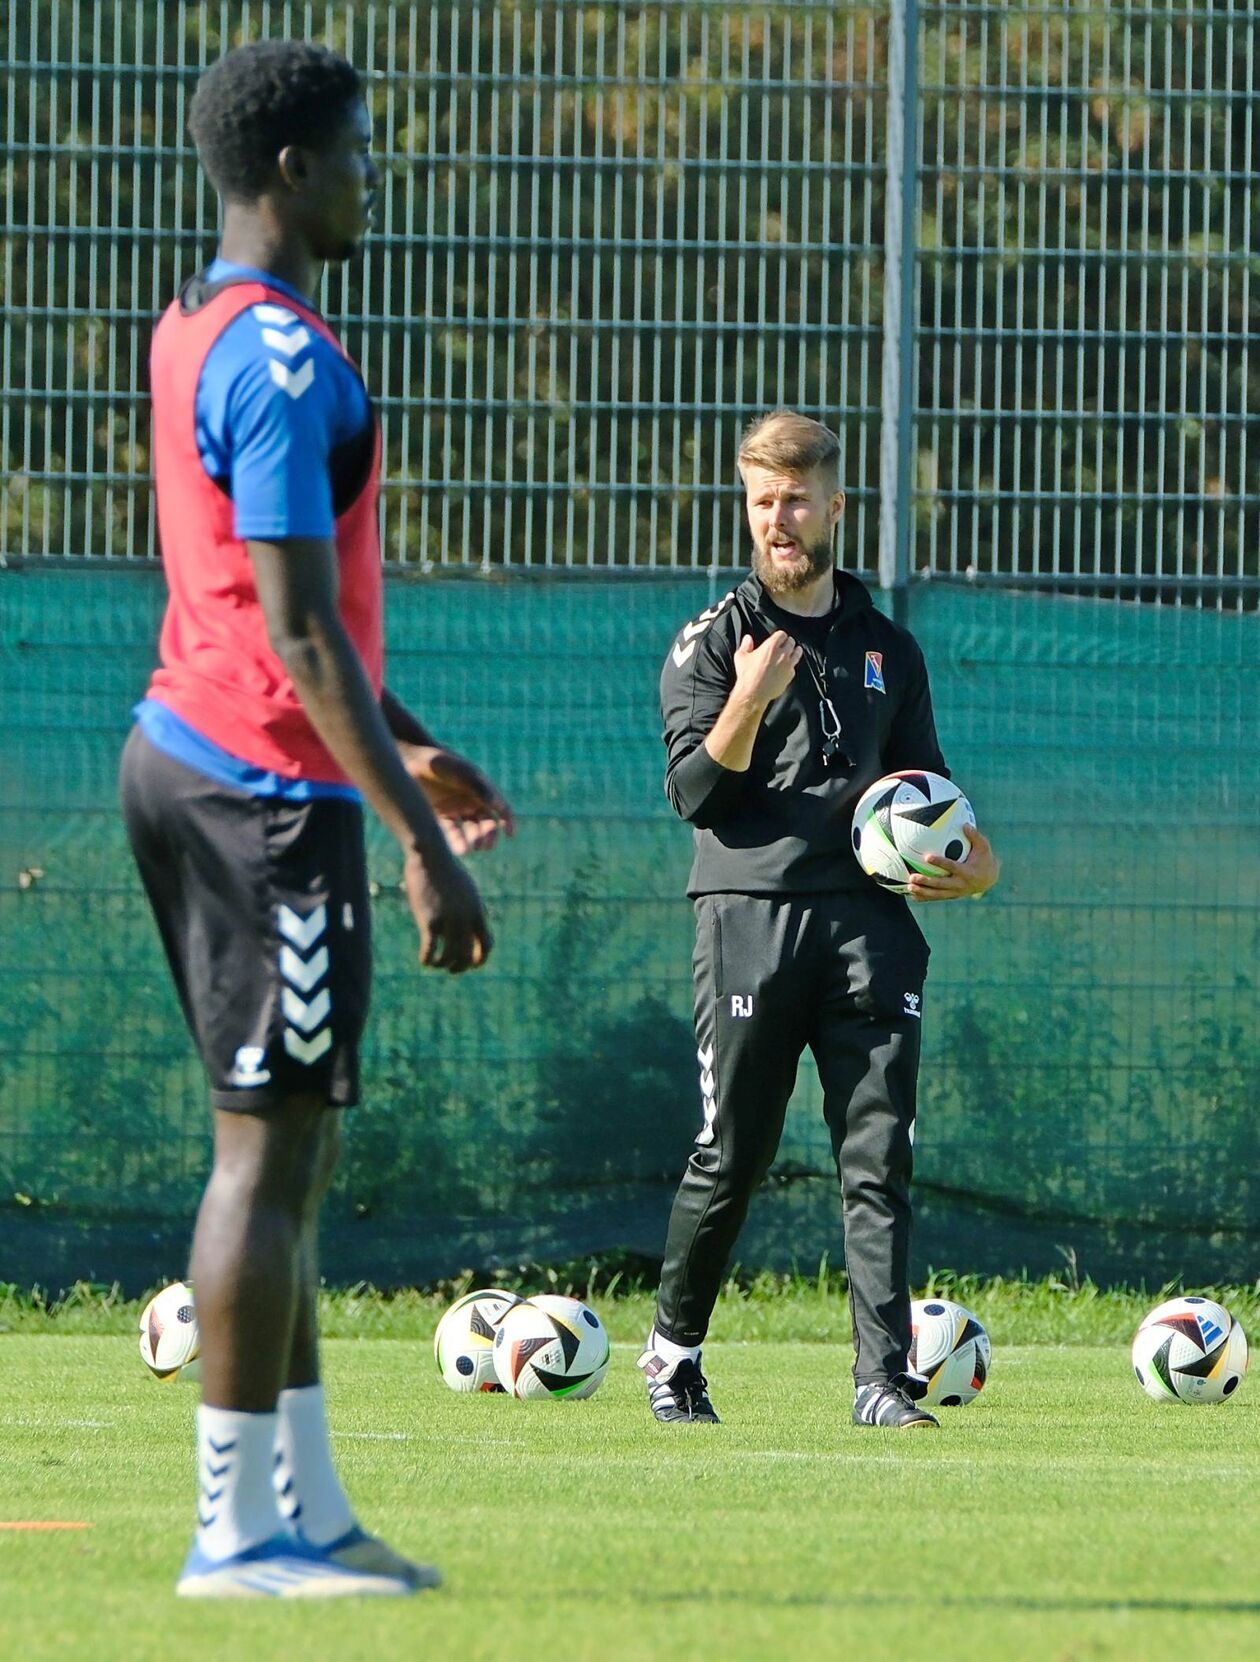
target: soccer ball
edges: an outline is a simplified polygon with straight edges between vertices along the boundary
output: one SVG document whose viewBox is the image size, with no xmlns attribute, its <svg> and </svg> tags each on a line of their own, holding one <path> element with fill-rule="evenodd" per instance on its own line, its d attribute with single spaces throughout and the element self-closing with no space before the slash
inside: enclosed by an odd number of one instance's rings
<svg viewBox="0 0 1260 1662">
<path fill-rule="evenodd" d="M 149 1301 L 142 1312 L 139 1327 L 139 1348 L 142 1361 L 157 1379 L 166 1382 L 179 1378 L 199 1379 L 199 1334 L 191 1289 L 182 1281 L 164 1288 Z"/>
<path fill-rule="evenodd" d="M 911 1344 L 908 1356 L 908 1368 L 912 1383 L 911 1394 L 922 1403 L 947 1407 L 961 1406 L 973 1400 L 985 1385 L 991 1362 L 991 1345 L 986 1330 L 968 1309 L 954 1302 L 939 1298 L 911 1303 Z"/>
<path fill-rule="evenodd" d="M 1248 1365 L 1248 1347 L 1244 1331 L 1225 1308 L 1200 1295 L 1172 1298 L 1153 1309 L 1142 1322 L 1132 1344 L 1132 1358 L 1135 1374 L 1145 1393 L 1159 1401 L 1175 1401 L 1189 1404 L 1220 1403 L 1235 1394 Z"/>
<path fill-rule="evenodd" d="M 605 1377 L 611 1354 L 610 1343 L 599 1317 L 578 1299 L 557 1295 L 538 1295 L 515 1305 L 501 1320 L 494 1337 L 494 1368 L 503 1389 L 521 1399 L 544 1397 L 575 1399 L 591 1396 Z"/>
<path fill-rule="evenodd" d="M 502 1390 L 495 1373 L 493 1347 L 497 1325 L 507 1310 L 521 1302 L 516 1294 L 494 1288 L 472 1291 L 458 1299 L 443 1315 L 434 1333 L 434 1353 L 439 1372 L 447 1385 L 456 1392 L 498 1392 Z"/>
<path fill-rule="evenodd" d="M 924 862 L 929 853 L 964 862 L 970 850 L 964 831 L 976 823 L 971 805 L 955 784 L 927 770 L 892 773 L 876 781 L 862 796 L 853 816 L 852 841 L 859 864 L 880 886 L 896 893 L 909 893 L 908 880 L 913 873 L 930 874 L 936 869 Z"/>
</svg>

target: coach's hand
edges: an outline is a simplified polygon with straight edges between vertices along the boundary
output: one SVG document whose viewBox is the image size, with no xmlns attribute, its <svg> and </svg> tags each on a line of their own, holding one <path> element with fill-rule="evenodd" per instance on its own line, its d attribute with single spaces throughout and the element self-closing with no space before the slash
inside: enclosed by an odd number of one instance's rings
<svg viewBox="0 0 1260 1662">
<path fill-rule="evenodd" d="M 754 646 L 751 636 L 742 635 L 735 652 L 733 664 L 738 692 L 751 702 L 767 705 L 779 697 L 790 685 L 804 649 L 782 630 L 776 631 L 758 646 Z"/>
<path fill-rule="evenodd" d="M 966 862 L 957 862 L 938 855 L 928 855 L 925 862 L 939 869 L 939 875 L 912 874 L 909 880 L 910 898 L 922 901 L 950 900 L 967 897 L 978 898 L 994 886 L 1000 876 L 1000 863 L 987 838 L 975 828 L 965 828 L 965 834 L 971 847 Z"/>
<path fill-rule="evenodd" d="M 458 753 L 433 745 L 400 744 L 399 748 L 406 770 L 424 792 L 437 817 L 452 852 L 461 855 L 493 848 L 500 831 L 510 837 L 516 828 L 513 813 L 505 798 L 476 766 Z"/>
<path fill-rule="evenodd" d="M 444 859 L 424 858 L 414 849 L 405 855 L 404 884 L 411 911 L 420 936 L 419 962 L 425 967 L 443 969 L 454 975 L 482 966 L 490 954 L 493 942 L 477 888 L 457 861 L 449 856 Z"/>
</svg>

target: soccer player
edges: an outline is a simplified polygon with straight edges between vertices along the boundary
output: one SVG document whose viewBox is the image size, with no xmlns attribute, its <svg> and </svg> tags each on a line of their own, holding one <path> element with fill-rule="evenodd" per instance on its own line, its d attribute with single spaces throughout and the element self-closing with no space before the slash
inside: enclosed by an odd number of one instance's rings
<svg viewBox="0 0 1260 1662">
<path fill-rule="evenodd" d="M 944 774 L 922 654 L 911 636 L 875 610 L 860 580 L 834 567 L 833 541 L 844 507 L 837 436 L 812 419 L 781 409 L 746 428 L 738 455 L 753 546 L 753 575 L 683 629 L 666 660 L 661 682 L 669 800 L 696 831 L 689 887 L 697 918 L 693 989 L 704 1121 L 672 1208 L 655 1322 L 642 1358 L 653 1413 L 662 1422 L 716 1423 L 701 1366 L 701 1347 L 727 1264 L 753 1192 L 774 1160 L 801 1053 L 808 1045 L 817 1061 L 843 1200 L 845 1247 L 855 1339 L 855 1423 L 900 1428 L 936 1426 L 908 1388 L 910 1185 L 923 988 L 929 949 L 904 899 L 878 887 L 855 862 L 850 830 L 853 809 L 866 788 L 889 770 L 926 769 Z M 911 878 L 912 897 L 925 902 L 980 895 L 996 883 L 999 867 L 987 838 L 973 830 L 965 863 L 934 859 L 935 874 Z"/>
<path fill-rule="evenodd" d="M 156 670 L 122 758 L 121 786 L 126 826 L 188 1023 L 210 1077 L 215 1159 L 195 1227 L 191 1264 L 202 1347 L 203 1402 L 198 1412 L 200 1526 L 176 1590 L 186 1596 L 324 1597 L 406 1593 L 439 1580 L 362 1530 L 331 1462 L 317 1344 L 317 1212 L 336 1160 L 340 1112 L 358 1100 L 358 1049 L 370 984 L 370 917 L 360 801 L 366 799 L 399 841 L 421 963 L 456 975 L 485 963 L 492 941 L 477 891 L 456 857 L 513 830 L 508 804 L 472 764 L 440 746 L 384 687 L 377 425 L 362 378 L 312 304 L 324 262 L 352 258 L 369 228 L 375 181 L 369 118 L 357 73 L 341 58 L 309 44 L 270 41 L 230 52 L 201 77 L 189 119 L 201 162 L 223 201 L 220 255 L 188 283 L 157 325 L 151 359 L 157 509 L 169 598 Z"/>
</svg>

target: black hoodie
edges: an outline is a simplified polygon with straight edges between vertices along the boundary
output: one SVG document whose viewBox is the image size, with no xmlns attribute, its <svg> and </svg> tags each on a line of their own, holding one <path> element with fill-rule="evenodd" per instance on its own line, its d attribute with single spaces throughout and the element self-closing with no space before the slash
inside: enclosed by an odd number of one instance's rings
<svg viewBox="0 0 1260 1662">
<path fill-rule="evenodd" d="M 937 740 L 924 657 L 912 636 L 875 609 L 868 591 L 855 576 L 836 572 L 836 607 L 826 619 L 802 618 L 776 607 L 754 575 L 684 627 L 665 662 L 660 687 L 667 760 L 665 788 L 675 812 L 695 826 L 695 853 L 687 893 L 808 894 L 860 889 L 871 883 L 854 858 L 850 828 L 854 809 L 865 788 L 887 772 L 921 768 L 949 776 Z M 757 645 L 781 628 L 806 647 L 789 688 L 766 709 L 747 772 L 730 771 L 710 757 L 702 742 L 714 725 L 735 683 L 733 656 L 744 633 Z M 819 679 L 839 717 L 841 758 L 825 763 Z"/>
</svg>

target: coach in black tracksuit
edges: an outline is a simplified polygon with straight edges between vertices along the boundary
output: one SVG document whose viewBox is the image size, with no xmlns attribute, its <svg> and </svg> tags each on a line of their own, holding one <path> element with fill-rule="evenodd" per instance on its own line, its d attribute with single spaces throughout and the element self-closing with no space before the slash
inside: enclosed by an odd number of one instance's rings
<svg viewBox="0 0 1260 1662">
<path fill-rule="evenodd" d="M 699 1349 L 749 1201 L 775 1156 L 801 1053 L 807 1045 L 816 1057 L 843 1198 L 845 1242 L 855 1333 L 858 1424 L 935 1425 L 902 1388 L 910 1331 L 908 1271 L 912 1145 L 927 944 L 904 899 L 879 887 L 858 867 L 851 841 L 852 812 L 865 789 L 884 773 L 910 768 L 947 773 L 936 735 L 924 658 L 911 635 L 875 610 L 864 584 L 833 566 L 834 531 L 843 510 L 836 436 L 810 419 L 780 410 L 747 430 L 739 456 L 754 544 L 754 575 L 683 628 L 666 659 L 661 684 L 669 801 L 697 830 L 688 892 L 696 906 L 695 1017 L 704 1121 L 671 1213 L 655 1326 L 642 1359 L 654 1413 L 662 1420 L 716 1420 L 699 1367 Z M 913 880 L 916 899 L 981 895 L 997 879 L 997 863 L 985 838 L 976 831 L 966 863 L 942 862 L 937 875 Z"/>
</svg>

